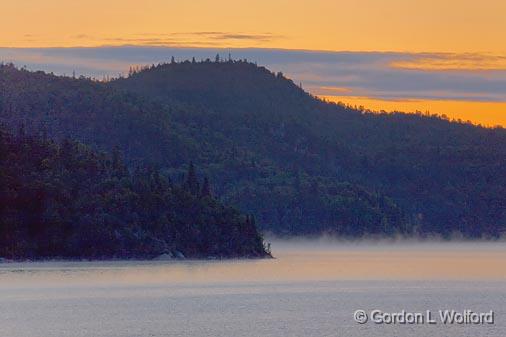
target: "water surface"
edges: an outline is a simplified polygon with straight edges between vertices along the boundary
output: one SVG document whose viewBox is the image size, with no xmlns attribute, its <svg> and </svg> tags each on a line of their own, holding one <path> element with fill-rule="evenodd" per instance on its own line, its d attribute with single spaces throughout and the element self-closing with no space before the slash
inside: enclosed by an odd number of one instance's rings
<svg viewBox="0 0 506 337">
<path fill-rule="evenodd" d="M 506 336 L 506 249 L 504 243 L 389 243 L 362 243 L 300 242 L 273 242 L 274 260 L 190 261 L 129 261 L 12 263 L 0 264 L 0 336 L 12 337 L 113 336 L 228 336 L 232 337 L 285 336 L 459 336 Z M 471 310 L 478 312 L 495 311 L 495 323 L 482 325 L 379 325 L 369 322 L 362 325 L 354 321 L 353 314 L 356 309 L 370 310 L 424 312 L 429 309 L 435 313 L 440 309 Z"/>
</svg>

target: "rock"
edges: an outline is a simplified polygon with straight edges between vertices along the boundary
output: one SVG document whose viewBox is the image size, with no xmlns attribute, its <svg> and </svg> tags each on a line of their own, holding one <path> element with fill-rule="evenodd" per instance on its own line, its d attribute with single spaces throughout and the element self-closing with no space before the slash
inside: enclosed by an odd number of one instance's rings
<svg viewBox="0 0 506 337">
<path fill-rule="evenodd" d="M 178 251 L 174 251 L 176 252 L 174 254 L 176 258 L 181 259 L 185 259 L 185 258 L 184 254 Z"/>
<path fill-rule="evenodd" d="M 160 261 L 165 261 L 174 259 L 174 257 L 172 253 L 170 252 L 166 253 L 164 253 L 154 258 L 153 260 Z"/>
</svg>

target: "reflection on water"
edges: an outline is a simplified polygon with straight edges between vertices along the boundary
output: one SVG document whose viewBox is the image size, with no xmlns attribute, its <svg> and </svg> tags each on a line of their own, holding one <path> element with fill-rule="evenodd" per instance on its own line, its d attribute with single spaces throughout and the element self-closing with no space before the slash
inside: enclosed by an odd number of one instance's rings
<svg viewBox="0 0 506 337">
<path fill-rule="evenodd" d="M 310 242 L 273 242 L 273 249 L 276 259 L 267 260 L 195 261 L 132 261 L 14 263 L 0 264 L 0 322 L 1 336 L 188 336 L 388 336 L 397 335 L 434 336 L 436 330 L 447 336 L 506 336 L 506 248 L 504 243 L 399 243 L 395 244 Z M 496 323 L 492 326 L 469 327 L 461 326 L 389 326 L 359 325 L 353 321 L 353 310 L 375 308 L 386 310 L 437 310 L 442 308 L 496 311 Z"/>
</svg>

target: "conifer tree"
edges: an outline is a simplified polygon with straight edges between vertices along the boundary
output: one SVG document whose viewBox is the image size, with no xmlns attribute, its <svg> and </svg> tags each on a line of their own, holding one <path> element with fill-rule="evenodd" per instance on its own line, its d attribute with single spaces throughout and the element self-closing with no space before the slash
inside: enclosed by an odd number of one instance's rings
<svg viewBox="0 0 506 337">
<path fill-rule="evenodd" d="M 209 181 L 207 177 L 205 177 L 203 183 L 201 191 L 201 196 L 204 197 L 210 197 L 211 195 L 210 186 Z"/>
<path fill-rule="evenodd" d="M 195 168 L 193 162 L 190 162 L 185 184 L 186 189 L 193 195 L 197 195 L 199 190 L 199 183 L 196 175 Z"/>
</svg>

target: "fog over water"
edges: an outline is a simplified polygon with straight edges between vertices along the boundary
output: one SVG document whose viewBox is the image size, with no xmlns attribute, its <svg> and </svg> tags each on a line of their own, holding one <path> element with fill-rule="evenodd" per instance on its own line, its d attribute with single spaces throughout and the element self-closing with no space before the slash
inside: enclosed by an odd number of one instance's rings
<svg viewBox="0 0 506 337">
<path fill-rule="evenodd" d="M 128 261 L 4 263 L 0 265 L 0 336 L 13 337 L 24 336 L 203 336 L 409 336 L 506 336 L 506 242 L 468 242 L 364 241 L 354 243 L 322 240 L 272 240 L 272 249 L 275 259 L 210 261 Z M 433 311 L 435 315 L 439 309 L 471 310 L 478 312 L 494 311 L 496 323 L 481 325 L 380 325 L 372 323 L 357 324 L 352 316 L 356 309 L 390 311 Z"/>
</svg>

